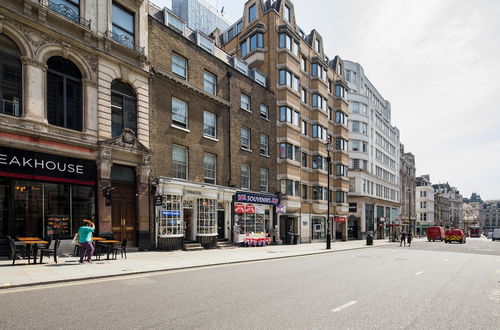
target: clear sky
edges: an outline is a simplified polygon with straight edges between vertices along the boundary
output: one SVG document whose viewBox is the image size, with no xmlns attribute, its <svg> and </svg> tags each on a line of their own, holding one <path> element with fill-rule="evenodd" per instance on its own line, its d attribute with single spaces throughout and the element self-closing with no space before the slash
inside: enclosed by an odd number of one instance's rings
<svg viewBox="0 0 500 330">
<path fill-rule="evenodd" d="M 392 124 L 400 129 L 402 142 L 406 152 L 412 152 L 416 158 L 417 175 L 430 174 L 432 183 L 449 182 L 451 186 L 456 186 L 465 197 L 469 197 L 473 191 L 479 193 L 483 199 L 500 199 L 500 0 L 401 0 L 293 0 L 298 24 L 306 32 L 316 28 L 323 37 L 325 50 L 330 59 L 336 55 L 361 64 L 370 80 L 392 107 Z M 242 16 L 244 0 L 205 0 L 219 9 L 224 8 L 225 17 L 232 22 Z M 170 0 L 151 0 L 162 7 Z"/>
</svg>

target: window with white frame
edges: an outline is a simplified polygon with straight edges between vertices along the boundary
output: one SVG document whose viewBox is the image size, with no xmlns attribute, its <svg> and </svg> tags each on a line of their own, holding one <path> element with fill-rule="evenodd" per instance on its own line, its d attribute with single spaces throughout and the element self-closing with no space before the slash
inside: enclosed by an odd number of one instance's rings
<svg viewBox="0 0 500 330">
<path fill-rule="evenodd" d="M 212 199 L 197 199 L 197 234 L 217 234 L 217 229 L 216 206 L 216 200 Z"/>
<path fill-rule="evenodd" d="M 187 59 L 181 56 L 174 53 L 172 53 L 172 72 L 183 78 L 187 79 Z"/>
<path fill-rule="evenodd" d="M 302 88 L 301 93 L 301 102 L 305 104 L 307 104 L 307 90 L 304 88 Z"/>
<path fill-rule="evenodd" d="M 209 153 L 205 153 L 204 156 L 204 182 L 207 183 L 215 184 L 216 182 L 216 167 L 217 159 L 216 155 Z"/>
<path fill-rule="evenodd" d="M 300 157 L 300 148 L 289 143 L 280 143 L 279 146 L 279 153 L 280 153 L 279 157 L 282 159 L 287 159 L 299 161 Z"/>
<path fill-rule="evenodd" d="M 269 139 L 268 135 L 262 134 L 260 136 L 260 155 L 267 156 L 269 155 Z"/>
<path fill-rule="evenodd" d="M 322 156 L 318 155 L 313 155 L 312 158 L 312 168 L 315 169 L 324 169 L 324 159 Z M 326 168 L 325 169 L 326 171 Z"/>
<path fill-rule="evenodd" d="M 250 5 L 248 12 L 249 22 L 251 22 L 256 19 L 256 6 L 254 3 L 251 7 Z"/>
<path fill-rule="evenodd" d="M 187 103 L 175 98 L 172 98 L 172 125 L 175 126 L 186 129 L 188 128 L 188 105 Z"/>
<path fill-rule="evenodd" d="M 241 109 L 251 112 L 250 103 L 250 98 L 248 95 L 241 93 L 240 100 L 240 105 Z"/>
<path fill-rule="evenodd" d="M 348 144 L 347 140 L 340 138 L 338 138 L 335 140 L 336 144 L 336 150 L 348 151 Z"/>
<path fill-rule="evenodd" d="M 327 99 L 318 94 L 313 94 L 312 97 L 312 106 L 327 111 L 328 106 L 327 105 Z"/>
<path fill-rule="evenodd" d="M 308 186 L 306 184 L 302 184 L 302 193 L 301 195 L 302 199 L 308 199 Z"/>
<path fill-rule="evenodd" d="M 250 140 L 251 142 L 250 135 L 250 129 L 242 126 L 240 129 L 240 144 L 241 148 L 245 149 L 250 150 Z"/>
<path fill-rule="evenodd" d="M 286 86 L 287 86 L 298 92 L 299 90 L 299 78 L 288 71 L 286 70 L 279 70 L 279 85 Z"/>
<path fill-rule="evenodd" d="M 284 19 L 289 22 L 291 22 L 290 15 L 290 9 L 288 5 L 285 5 L 284 8 Z"/>
<path fill-rule="evenodd" d="M 256 33 L 247 39 L 243 41 L 240 45 L 241 49 L 241 56 L 245 56 L 254 50 L 258 48 L 264 48 L 264 43 L 263 34 L 261 33 Z"/>
<path fill-rule="evenodd" d="M 320 125 L 314 124 L 312 126 L 312 137 L 314 138 L 318 138 L 326 141 L 327 137 L 327 129 Z"/>
<path fill-rule="evenodd" d="M 134 49 L 135 47 L 135 14 L 114 2 L 112 4 L 112 39 L 117 42 L 129 48 Z M 49 1 L 49 7 L 52 3 L 53 5 L 60 4 L 61 1 Z M 64 15 L 69 11 L 64 11 L 63 15 Z"/>
<path fill-rule="evenodd" d="M 269 173 L 268 169 L 261 168 L 260 171 L 260 192 L 268 192 L 268 181 Z"/>
<path fill-rule="evenodd" d="M 336 92 L 335 96 L 338 97 L 345 98 L 346 95 L 345 94 L 346 91 L 344 87 L 340 85 L 336 85 Z"/>
<path fill-rule="evenodd" d="M 213 94 L 211 95 L 216 95 L 216 76 L 206 71 L 204 73 L 204 90 L 208 93 Z"/>
<path fill-rule="evenodd" d="M 299 112 L 295 111 L 288 107 L 284 106 L 283 106 L 281 107 L 280 108 L 280 115 L 279 120 L 282 122 L 287 122 L 291 123 L 296 126 L 299 127 L 299 122 L 300 116 Z"/>
<path fill-rule="evenodd" d="M 216 138 L 216 115 L 207 111 L 204 111 L 203 119 L 204 129 L 203 127 L 203 132 L 204 136 L 210 137 L 212 138 Z"/>
<path fill-rule="evenodd" d="M 182 196 L 176 195 L 165 195 L 162 199 L 163 208 L 160 209 L 158 214 L 159 220 L 159 235 L 165 236 L 176 235 L 183 236 L 182 207 Z"/>
<path fill-rule="evenodd" d="M 246 164 L 241 164 L 240 169 L 240 181 L 241 188 L 246 189 L 250 189 L 250 165 Z"/>
<path fill-rule="evenodd" d="M 316 63 L 313 63 L 312 66 L 312 76 L 314 77 L 318 77 L 325 81 L 327 80 L 327 74 L 325 69 L 320 65 Z"/>
<path fill-rule="evenodd" d="M 260 114 L 261 118 L 268 119 L 269 119 L 269 110 L 267 105 L 261 104 L 260 107 Z"/>
<path fill-rule="evenodd" d="M 187 180 L 188 176 L 187 177 L 188 169 L 188 148 L 177 145 L 172 145 L 172 165 L 173 177 L 175 178 Z"/>
<path fill-rule="evenodd" d="M 307 122 L 303 120 L 301 122 L 301 134 L 307 136 Z"/>
<path fill-rule="evenodd" d="M 335 122 L 341 124 L 346 125 L 347 123 L 347 116 L 341 111 L 336 111 L 335 116 Z"/>
<path fill-rule="evenodd" d="M 312 199 L 315 200 L 326 200 L 325 191 L 326 193 L 326 188 L 324 188 L 320 186 L 313 186 L 312 189 L 313 194 Z"/>
<path fill-rule="evenodd" d="M 291 52 L 296 56 L 300 55 L 299 54 L 299 45 L 297 41 L 296 41 L 286 33 L 281 33 L 279 36 L 279 48 L 282 49 L 287 49 Z"/>
<path fill-rule="evenodd" d="M 307 168 L 308 166 L 307 158 L 307 154 L 304 152 L 302 152 L 301 159 L 301 166 Z"/>
<path fill-rule="evenodd" d="M 302 56 L 301 59 L 301 70 L 305 72 L 307 72 L 307 61 L 306 57 Z"/>
<path fill-rule="evenodd" d="M 315 44 L 314 42 L 315 47 L 314 48 L 316 52 L 320 53 L 321 47 L 321 43 L 319 39 L 315 39 Z"/>
</svg>

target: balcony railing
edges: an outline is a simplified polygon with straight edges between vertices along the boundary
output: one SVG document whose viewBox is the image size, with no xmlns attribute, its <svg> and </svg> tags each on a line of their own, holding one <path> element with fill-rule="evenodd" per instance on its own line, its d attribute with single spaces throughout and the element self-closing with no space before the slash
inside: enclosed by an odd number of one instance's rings
<svg viewBox="0 0 500 330">
<path fill-rule="evenodd" d="M 0 99 L 0 113 L 17 117 L 21 117 L 21 109 L 20 102 L 16 100 L 12 101 L 3 99 Z"/>
<path fill-rule="evenodd" d="M 142 55 L 144 55 L 145 48 L 135 44 L 134 39 L 128 36 L 123 34 L 119 34 L 115 32 L 107 30 L 107 36 L 113 40 L 114 41 L 126 47 L 134 50 Z"/>
<path fill-rule="evenodd" d="M 60 15 L 65 17 L 70 20 L 88 29 L 92 28 L 91 27 L 91 20 L 88 20 L 82 17 L 70 7 L 66 5 L 54 1 L 48 0 L 39 0 L 39 4 Z"/>
</svg>

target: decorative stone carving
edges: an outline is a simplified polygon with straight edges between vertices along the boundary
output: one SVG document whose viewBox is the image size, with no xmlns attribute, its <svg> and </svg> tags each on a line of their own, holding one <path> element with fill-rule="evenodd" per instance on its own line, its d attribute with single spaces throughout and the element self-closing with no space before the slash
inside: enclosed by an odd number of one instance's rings
<svg viewBox="0 0 500 330">
<path fill-rule="evenodd" d="M 10 17 L 6 17 L 4 22 L 6 22 L 24 35 L 30 43 L 32 45 L 36 48 L 38 48 L 48 43 L 52 43 L 59 44 L 60 42 L 56 39 L 52 37 L 46 35 L 26 25 L 14 20 Z M 32 35 L 30 38 L 30 33 Z"/>
<path fill-rule="evenodd" d="M 62 52 L 63 58 L 68 59 L 69 57 L 70 49 L 70 45 L 64 42 L 61 44 L 63 45 Z"/>
<path fill-rule="evenodd" d="M 87 53 L 83 53 L 82 55 L 85 59 L 93 72 L 97 72 L 98 66 L 98 64 L 97 57 L 93 55 Z"/>
<path fill-rule="evenodd" d="M 110 179 L 111 177 L 112 159 L 111 161 L 112 156 L 112 152 L 111 148 L 110 148 L 104 146 L 100 147 L 98 153 L 97 166 L 99 174 L 101 179 Z"/>
<path fill-rule="evenodd" d="M 146 147 L 136 138 L 135 133 L 130 129 L 124 128 L 121 135 L 111 139 L 104 141 L 99 142 L 100 145 L 115 149 L 119 149 L 129 151 L 134 151 L 146 155 L 150 155 L 153 153 Z"/>
<path fill-rule="evenodd" d="M 88 86 L 93 88 L 97 88 L 98 86 L 99 85 L 95 82 L 91 80 L 87 79 L 83 79 L 82 81 L 84 86 Z"/>
<path fill-rule="evenodd" d="M 2 33 L 3 29 L 4 22 L 5 16 L 4 16 L 0 14 L 0 33 Z"/>
<path fill-rule="evenodd" d="M 21 56 L 21 60 L 23 64 L 28 65 L 34 66 L 43 70 L 46 71 L 48 67 L 45 63 L 40 62 L 34 59 L 30 58 L 26 56 Z"/>
<path fill-rule="evenodd" d="M 130 83 L 129 76 L 129 70 L 123 65 L 118 66 L 120 67 L 121 76 L 121 80 L 128 83 L 129 81 Z"/>
</svg>

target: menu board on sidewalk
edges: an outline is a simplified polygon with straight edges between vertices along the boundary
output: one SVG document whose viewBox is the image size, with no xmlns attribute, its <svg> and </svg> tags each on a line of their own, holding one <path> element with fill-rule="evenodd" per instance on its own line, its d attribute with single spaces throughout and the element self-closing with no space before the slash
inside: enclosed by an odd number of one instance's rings
<svg viewBox="0 0 500 330">
<path fill-rule="evenodd" d="M 46 234 L 51 235 L 55 238 L 70 238 L 70 219 L 69 215 L 46 215 Z"/>
</svg>

